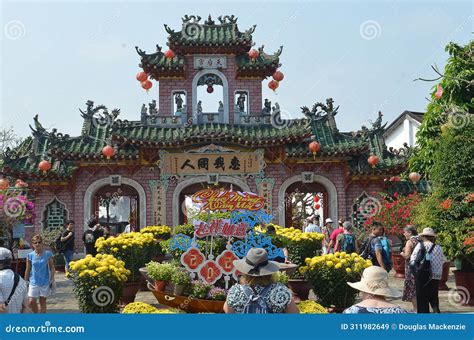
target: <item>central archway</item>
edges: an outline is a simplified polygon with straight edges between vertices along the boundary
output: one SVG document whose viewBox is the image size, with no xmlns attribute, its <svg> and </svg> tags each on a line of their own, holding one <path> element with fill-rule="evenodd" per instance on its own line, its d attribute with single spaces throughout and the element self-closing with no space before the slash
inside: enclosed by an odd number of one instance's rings
<svg viewBox="0 0 474 340">
<path fill-rule="evenodd" d="M 186 179 L 179 183 L 173 193 L 173 203 L 172 208 L 173 213 L 172 218 L 173 226 L 180 224 L 180 217 L 182 193 L 186 188 L 202 183 L 208 183 L 208 176 L 194 176 Z M 227 176 L 219 176 L 219 183 L 226 184 L 232 184 L 244 191 L 251 191 L 249 187 L 246 182 L 241 179 L 235 177 Z"/>
<path fill-rule="evenodd" d="M 329 217 L 334 221 L 337 221 L 338 215 L 338 199 L 337 190 L 334 184 L 329 179 L 325 177 L 320 175 L 314 174 L 312 183 L 317 183 L 321 185 L 325 188 L 327 192 L 328 212 Z M 303 182 L 302 175 L 296 175 L 289 178 L 283 182 L 281 186 L 278 194 L 279 210 L 279 224 L 283 226 L 285 225 L 286 216 L 285 201 L 285 195 L 289 187 L 298 182 Z"/>
<path fill-rule="evenodd" d="M 218 76 L 222 82 L 223 90 L 223 119 L 222 123 L 227 124 L 229 123 L 229 105 L 228 82 L 226 76 L 218 70 L 214 69 L 203 69 L 195 74 L 192 83 L 192 107 L 193 123 L 198 121 L 197 117 L 198 99 L 198 93 L 197 89 L 199 80 L 204 76 L 208 74 L 212 74 Z"/>
</svg>

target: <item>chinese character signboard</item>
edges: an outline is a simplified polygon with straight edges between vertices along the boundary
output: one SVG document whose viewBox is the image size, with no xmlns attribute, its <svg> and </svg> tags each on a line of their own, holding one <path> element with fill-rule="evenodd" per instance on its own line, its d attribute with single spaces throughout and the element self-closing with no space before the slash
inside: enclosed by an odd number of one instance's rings
<svg viewBox="0 0 474 340">
<path fill-rule="evenodd" d="M 239 152 L 235 153 L 207 153 L 203 154 L 187 153 L 163 153 L 162 168 L 163 173 L 170 175 L 200 175 L 210 173 L 216 174 L 235 175 L 253 173 L 259 173 L 263 168 L 263 159 L 261 155 L 255 152 Z"/>
<path fill-rule="evenodd" d="M 194 69 L 209 69 L 226 68 L 226 57 L 221 55 L 213 55 L 211 56 L 194 56 Z"/>
</svg>

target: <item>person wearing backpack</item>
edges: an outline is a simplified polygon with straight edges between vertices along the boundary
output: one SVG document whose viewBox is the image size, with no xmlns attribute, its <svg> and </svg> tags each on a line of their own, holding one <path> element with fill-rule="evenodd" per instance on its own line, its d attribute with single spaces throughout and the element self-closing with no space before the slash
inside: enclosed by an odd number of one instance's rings
<svg viewBox="0 0 474 340">
<path fill-rule="evenodd" d="M 8 313 L 8 314 L 29 312 L 28 294 L 27 282 L 11 269 L 12 254 L 9 249 L 0 246 L 0 313 Z"/>
<path fill-rule="evenodd" d="M 434 313 L 440 313 L 439 304 L 439 298 L 438 294 L 443 265 L 446 260 L 441 246 L 435 243 L 437 235 L 432 228 L 424 228 L 421 234 L 421 241 L 417 244 L 412 253 L 410 259 L 410 266 L 415 277 L 417 309 L 417 313 L 430 313 L 430 304 Z"/>
<path fill-rule="evenodd" d="M 243 274 L 240 277 L 240 283 L 233 285 L 229 290 L 226 301 L 223 308 L 225 313 L 256 314 L 279 313 L 299 313 L 298 307 L 293 299 L 293 295 L 290 289 L 281 283 L 277 283 L 275 273 L 279 271 L 279 267 L 278 263 L 268 260 L 268 254 L 266 250 L 262 248 L 251 248 L 243 259 L 233 261 L 235 268 Z"/>
<path fill-rule="evenodd" d="M 355 234 L 353 232 L 353 228 L 350 222 L 347 221 L 343 223 L 343 227 L 344 231 L 337 236 L 335 247 L 335 252 L 345 252 L 349 254 L 354 253 L 358 253 L 358 248 Z"/>
<path fill-rule="evenodd" d="M 384 269 L 388 272 L 392 269 L 391 252 L 390 245 L 387 238 L 384 235 L 384 228 L 380 223 L 374 222 L 371 233 L 366 240 L 363 245 L 360 254 L 362 258 L 371 260 L 374 266 L 378 266 Z"/>
<path fill-rule="evenodd" d="M 83 240 L 86 251 L 86 254 L 91 254 L 89 255 L 95 256 L 97 253 L 95 243 L 98 238 L 103 236 L 103 232 L 100 227 L 100 225 L 97 220 L 93 219 L 88 222 L 88 230 L 85 231 L 83 235 Z"/>
</svg>

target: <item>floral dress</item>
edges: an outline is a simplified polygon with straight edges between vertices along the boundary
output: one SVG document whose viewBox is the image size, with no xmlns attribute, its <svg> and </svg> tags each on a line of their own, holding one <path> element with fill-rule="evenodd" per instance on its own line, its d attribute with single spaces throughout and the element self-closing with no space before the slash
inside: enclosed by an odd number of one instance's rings
<svg viewBox="0 0 474 340">
<path fill-rule="evenodd" d="M 366 307 L 355 305 L 353 305 L 342 312 L 345 314 L 363 314 L 367 313 L 372 314 L 401 314 L 408 313 L 406 310 L 398 306 L 390 307 Z"/>
<path fill-rule="evenodd" d="M 269 309 L 270 313 L 284 313 L 288 306 L 292 300 L 292 293 L 289 288 L 280 283 L 272 283 L 264 297 L 266 303 Z M 244 292 L 243 286 L 240 284 L 236 284 L 230 288 L 227 297 L 227 304 L 237 313 L 242 313 L 247 302 L 248 298 Z M 253 288 L 258 295 L 266 287 L 260 286 L 254 286 Z"/>
<path fill-rule="evenodd" d="M 411 301 L 416 298 L 416 293 L 415 278 L 412 272 L 411 271 L 409 264 L 409 259 L 405 261 L 405 278 L 403 294 L 402 301 Z M 412 244 L 412 250 L 414 250 L 419 241 L 418 242 L 418 237 L 414 236 L 409 239 Z"/>
</svg>

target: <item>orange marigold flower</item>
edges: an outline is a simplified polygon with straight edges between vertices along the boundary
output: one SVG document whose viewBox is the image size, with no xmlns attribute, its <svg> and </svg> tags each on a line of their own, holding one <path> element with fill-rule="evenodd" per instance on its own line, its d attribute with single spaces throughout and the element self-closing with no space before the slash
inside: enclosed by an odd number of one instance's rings
<svg viewBox="0 0 474 340">
<path fill-rule="evenodd" d="M 452 200 L 451 199 L 447 199 L 445 200 L 440 203 L 440 207 L 444 210 L 447 210 L 451 208 L 452 204 Z"/>
</svg>

